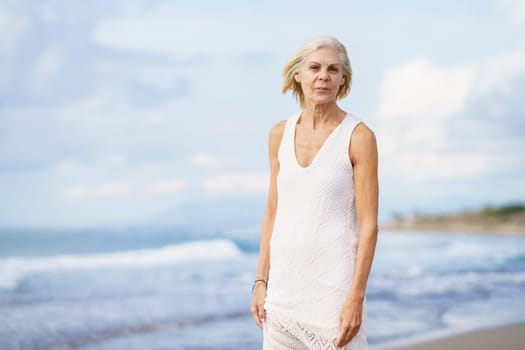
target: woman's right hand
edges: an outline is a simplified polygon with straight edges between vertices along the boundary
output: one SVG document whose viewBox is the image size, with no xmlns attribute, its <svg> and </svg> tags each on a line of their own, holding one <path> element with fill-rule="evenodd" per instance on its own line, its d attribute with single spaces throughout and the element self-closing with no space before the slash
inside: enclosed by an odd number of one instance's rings
<svg viewBox="0 0 525 350">
<path fill-rule="evenodd" d="M 255 321 L 258 327 L 259 326 L 262 330 L 263 326 L 263 321 L 265 320 L 265 316 L 264 303 L 266 295 L 266 284 L 261 282 L 257 282 L 255 286 L 253 294 L 253 298 L 250 310 Z"/>
</svg>

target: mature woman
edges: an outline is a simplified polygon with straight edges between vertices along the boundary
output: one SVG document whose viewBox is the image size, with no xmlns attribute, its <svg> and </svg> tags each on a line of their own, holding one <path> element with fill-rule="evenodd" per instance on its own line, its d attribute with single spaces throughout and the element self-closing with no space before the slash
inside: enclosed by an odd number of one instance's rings
<svg viewBox="0 0 525 350">
<path fill-rule="evenodd" d="M 367 319 L 365 291 L 377 241 L 378 180 L 377 175 L 377 147 L 374 133 L 356 116 L 343 111 L 335 102 L 349 93 L 352 76 L 350 64 L 345 47 L 333 36 L 316 37 L 302 45 L 284 68 L 283 94 L 292 89 L 301 107 L 301 112 L 275 124 L 269 132 L 269 153 L 271 172 L 270 185 L 266 209 L 262 225 L 259 259 L 253 290 L 254 294 L 251 311 L 257 325 L 264 330 L 263 349 L 332 349 L 339 348 L 357 350 L 368 349 L 366 334 Z"/>
</svg>

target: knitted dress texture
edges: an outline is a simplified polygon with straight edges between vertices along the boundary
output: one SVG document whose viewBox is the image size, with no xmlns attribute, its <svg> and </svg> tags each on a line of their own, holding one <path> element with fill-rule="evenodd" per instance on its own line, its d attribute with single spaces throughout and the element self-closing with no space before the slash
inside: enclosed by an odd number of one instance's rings
<svg viewBox="0 0 525 350">
<path fill-rule="evenodd" d="M 278 153 L 280 168 L 277 179 L 278 199 L 276 215 L 270 245 L 270 266 L 265 307 L 268 325 L 264 331 L 291 333 L 309 348 L 335 349 L 335 340 L 338 336 L 339 315 L 352 283 L 359 235 L 355 207 L 353 169 L 348 153 L 352 132 L 361 121 L 356 115 L 347 114 L 343 120 L 329 135 L 309 166 L 303 168 L 297 161 L 295 149 L 295 132 L 300 113 L 287 119 Z M 366 336 L 367 320 L 366 297 L 363 303 L 362 323 L 359 332 L 344 349 L 363 350 L 368 348 Z"/>
</svg>

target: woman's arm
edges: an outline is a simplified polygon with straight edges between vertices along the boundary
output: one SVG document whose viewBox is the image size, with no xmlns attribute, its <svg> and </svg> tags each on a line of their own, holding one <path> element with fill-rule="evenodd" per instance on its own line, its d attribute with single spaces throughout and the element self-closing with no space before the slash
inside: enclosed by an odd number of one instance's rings
<svg viewBox="0 0 525 350">
<path fill-rule="evenodd" d="M 340 336 L 338 342 L 338 347 L 348 343 L 358 331 L 361 325 L 362 317 L 362 305 L 364 300 L 368 278 L 370 272 L 376 246 L 378 231 L 377 219 L 378 211 L 378 160 L 377 145 L 375 135 L 367 126 L 361 123 L 355 129 L 351 140 L 350 153 L 350 158 L 353 164 L 354 179 L 355 201 L 359 233 L 359 239 L 352 286 L 342 310 L 340 320 Z"/>
<path fill-rule="evenodd" d="M 258 264 L 256 275 L 256 279 L 263 279 L 267 280 L 269 272 L 270 242 L 275 220 L 275 216 L 277 208 L 277 175 L 279 171 L 279 164 L 277 155 L 286 121 L 284 120 L 274 125 L 270 130 L 269 137 L 269 145 L 268 149 L 269 153 L 270 169 L 270 182 L 267 202 L 262 224 Z M 254 296 L 250 310 L 258 326 L 262 329 L 262 321 L 265 317 L 264 308 L 264 301 L 266 294 L 266 284 L 262 282 L 256 282 L 254 292 Z"/>
</svg>

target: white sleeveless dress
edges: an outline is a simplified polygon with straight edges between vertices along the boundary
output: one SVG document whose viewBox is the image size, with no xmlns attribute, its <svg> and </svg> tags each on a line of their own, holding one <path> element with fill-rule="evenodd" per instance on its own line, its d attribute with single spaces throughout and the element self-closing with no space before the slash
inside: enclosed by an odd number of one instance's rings
<svg viewBox="0 0 525 350">
<path fill-rule="evenodd" d="M 278 154 L 280 168 L 277 179 L 278 199 L 277 209 L 270 246 L 270 270 L 265 302 L 266 320 L 264 330 L 263 349 L 336 349 L 335 342 L 339 333 L 339 313 L 351 287 L 359 235 L 358 231 L 354 197 L 353 169 L 348 153 L 352 133 L 357 124 L 363 121 L 354 115 L 348 113 L 343 120 L 331 133 L 308 167 L 302 167 L 297 160 L 295 150 L 295 130 L 300 114 L 296 114 L 287 119 Z M 362 323 L 359 332 L 345 348 L 353 350 L 368 349 L 366 334 L 367 324 L 366 297 L 363 303 Z M 295 338 L 293 343 L 287 336 Z"/>
</svg>

